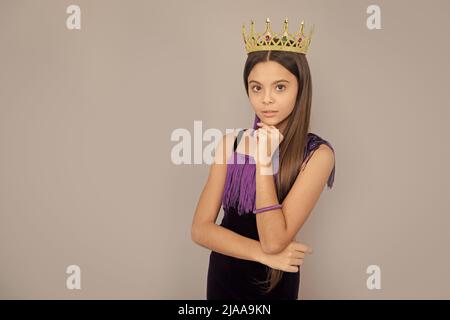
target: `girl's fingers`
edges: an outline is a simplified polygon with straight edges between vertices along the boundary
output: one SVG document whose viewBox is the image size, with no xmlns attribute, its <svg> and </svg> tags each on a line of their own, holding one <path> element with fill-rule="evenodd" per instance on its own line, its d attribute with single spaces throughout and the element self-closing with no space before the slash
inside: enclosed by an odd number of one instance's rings
<svg viewBox="0 0 450 320">
<path fill-rule="evenodd" d="M 258 130 L 262 128 L 264 128 L 272 134 L 274 132 L 278 133 L 280 137 L 280 142 L 283 138 L 283 137 L 281 133 L 276 127 L 272 125 L 270 126 L 262 122 L 258 122 L 257 124 L 259 127 L 260 128 L 256 130 Z M 262 131 L 264 131 L 263 129 Z"/>
<path fill-rule="evenodd" d="M 263 134 L 267 134 L 267 130 L 263 130 L 260 129 L 256 130 Z"/>
<path fill-rule="evenodd" d="M 269 126 L 266 124 L 262 122 L 260 122 L 256 124 L 260 127 L 259 128 L 258 130 L 262 128 L 264 128 L 270 130 L 271 128 L 271 126 Z"/>
<path fill-rule="evenodd" d="M 302 243 L 296 242 L 295 245 L 295 249 L 302 252 L 307 253 L 311 253 L 313 252 L 312 248 L 307 245 Z"/>
<path fill-rule="evenodd" d="M 286 272 L 294 272 L 292 273 L 298 272 L 299 268 L 300 267 L 293 266 L 289 266 L 286 270 Z"/>
<path fill-rule="evenodd" d="M 260 127 L 264 127 L 270 129 L 276 129 L 276 127 L 272 125 L 268 125 L 262 122 L 258 122 L 257 125 Z"/>
<path fill-rule="evenodd" d="M 303 260 L 303 259 L 298 258 L 295 258 L 291 259 L 291 265 L 302 265 L 304 261 Z"/>
<path fill-rule="evenodd" d="M 305 258 L 305 255 L 307 255 L 303 252 L 299 251 L 295 251 L 293 252 L 292 253 L 292 257 L 295 258 L 301 258 L 301 259 Z"/>
<path fill-rule="evenodd" d="M 273 139 L 278 142 L 279 145 L 284 138 L 280 131 L 274 126 L 270 126 L 262 122 L 258 122 L 257 124 L 259 128 L 257 130 L 256 128 L 257 136 L 259 131 L 260 135 L 260 136 L 265 138 L 271 141 Z M 257 139 L 257 143 L 261 140 Z"/>
</svg>

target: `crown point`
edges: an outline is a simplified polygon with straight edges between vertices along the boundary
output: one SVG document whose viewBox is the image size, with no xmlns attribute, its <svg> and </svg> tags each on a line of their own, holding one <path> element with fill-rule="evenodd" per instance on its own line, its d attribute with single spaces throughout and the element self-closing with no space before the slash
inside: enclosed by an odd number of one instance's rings
<svg viewBox="0 0 450 320">
<path fill-rule="evenodd" d="M 300 34 L 303 35 L 304 35 L 304 22 L 302 19 L 300 30 Z"/>
<path fill-rule="evenodd" d="M 301 21 L 300 29 L 297 33 L 292 35 L 288 33 L 288 16 L 284 20 L 283 33 L 279 34 L 271 30 L 271 22 L 269 17 L 266 18 L 266 26 L 264 34 L 255 33 L 253 20 L 251 20 L 250 30 L 250 34 L 247 38 L 245 24 L 243 24 L 243 35 L 245 46 L 247 53 L 266 50 L 277 50 L 295 52 L 306 54 L 311 40 L 311 35 L 314 29 L 315 25 L 313 25 L 309 36 L 306 36 L 304 32 L 304 20 Z M 281 41 L 277 40 L 281 38 Z"/>
<path fill-rule="evenodd" d="M 285 37 L 286 35 L 287 37 L 288 29 L 288 18 L 286 17 L 284 21 L 283 31 L 284 33 L 284 39 Z M 282 40 L 284 41 L 286 40 Z"/>
</svg>

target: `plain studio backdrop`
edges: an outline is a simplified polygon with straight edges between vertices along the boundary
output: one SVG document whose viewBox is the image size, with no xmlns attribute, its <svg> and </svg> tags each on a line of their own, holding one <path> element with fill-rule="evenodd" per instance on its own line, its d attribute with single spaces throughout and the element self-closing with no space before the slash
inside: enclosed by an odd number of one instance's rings
<svg viewBox="0 0 450 320">
<path fill-rule="evenodd" d="M 182 127 L 194 135 L 194 121 L 201 121 L 203 131 L 212 128 L 221 130 L 252 127 L 254 114 L 244 90 L 242 75 L 246 55 L 241 33 L 242 24 L 254 19 L 257 32 L 263 32 L 266 16 L 271 18 L 273 30 L 280 33 L 283 19 L 288 16 L 290 31 L 295 32 L 303 19 L 307 30 L 315 23 L 315 31 L 307 57 L 312 71 L 313 91 L 311 130 L 334 145 L 336 153 L 336 175 L 333 189 L 326 189 L 297 238 L 313 247 L 314 253 L 306 258 L 301 277 L 300 299 L 450 298 L 449 215 L 450 148 L 446 139 L 450 137 L 448 92 L 450 46 L 448 41 L 450 2 L 446 1 L 259 1 L 75 1 L 81 11 L 81 29 L 67 29 L 67 10 L 73 1 L 0 0 L 0 298 L 205 299 L 209 251 L 191 242 L 190 227 L 197 202 L 210 169 L 206 163 L 176 165 L 170 155 L 177 142 L 171 141 L 171 134 Z M 81 290 L 67 289 L 67 268 L 73 264 L 81 269 Z M 367 8 L 374 4 L 381 8 L 381 30 L 367 28 Z M 370 266 L 379 266 L 381 289 L 367 288 Z"/>
</svg>

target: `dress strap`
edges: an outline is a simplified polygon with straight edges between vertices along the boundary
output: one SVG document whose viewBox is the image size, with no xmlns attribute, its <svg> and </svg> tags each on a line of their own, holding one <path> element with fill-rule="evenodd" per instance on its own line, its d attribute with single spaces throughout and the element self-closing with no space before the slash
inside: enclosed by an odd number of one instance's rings
<svg viewBox="0 0 450 320">
<path fill-rule="evenodd" d="M 238 144 L 239 144 L 240 141 L 242 136 L 243 132 L 247 130 L 248 129 L 244 129 L 240 131 L 239 132 L 234 142 L 234 146 L 233 150 L 235 153 Z"/>
</svg>

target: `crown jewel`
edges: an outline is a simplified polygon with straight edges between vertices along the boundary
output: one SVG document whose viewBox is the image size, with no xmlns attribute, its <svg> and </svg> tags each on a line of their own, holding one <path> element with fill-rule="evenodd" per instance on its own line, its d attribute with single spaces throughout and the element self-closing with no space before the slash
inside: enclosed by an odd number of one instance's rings
<svg viewBox="0 0 450 320">
<path fill-rule="evenodd" d="M 279 34 L 272 31 L 269 18 L 267 18 L 265 31 L 262 35 L 254 31 L 254 20 L 251 21 L 250 30 L 250 34 L 247 36 L 245 24 L 243 24 L 242 33 L 247 53 L 257 51 L 272 50 L 297 52 L 306 54 L 308 50 L 311 40 L 314 28 L 313 24 L 308 37 L 304 33 L 304 23 L 302 20 L 299 30 L 294 34 L 290 34 L 288 31 L 288 18 L 284 20 L 283 32 Z"/>
</svg>

